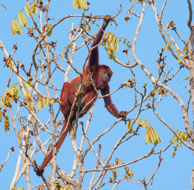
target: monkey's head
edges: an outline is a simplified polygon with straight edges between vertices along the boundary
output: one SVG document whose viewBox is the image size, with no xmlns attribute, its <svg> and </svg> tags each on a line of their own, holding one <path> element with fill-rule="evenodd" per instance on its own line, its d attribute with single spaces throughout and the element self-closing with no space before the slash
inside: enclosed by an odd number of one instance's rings
<svg viewBox="0 0 194 190">
<path fill-rule="evenodd" d="M 100 78 L 103 83 L 106 84 L 110 81 L 111 78 L 113 73 L 109 67 L 105 65 L 102 65 L 101 69 L 100 67 Z"/>
</svg>

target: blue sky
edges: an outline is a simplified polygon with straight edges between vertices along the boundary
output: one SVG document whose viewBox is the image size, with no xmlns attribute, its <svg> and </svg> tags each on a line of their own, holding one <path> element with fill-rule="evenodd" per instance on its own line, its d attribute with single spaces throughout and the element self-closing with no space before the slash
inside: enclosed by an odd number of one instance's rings
<svg viewBox="0 0 194 190">
<path fill-rule="evenodd" d="M 193 155 L 192 151 L 187 149 L 183 146 L 178 149 L 175 158 L 172 158 L 173 146 L 161 156 L 165 159 L 154 179 L 153 189 L 160 190 L 167 189 L 165 190 L 178 189 L 176 190 L 190 189 L 190 178 L 193 165 Z M 13 36 L 10 29 L 12 20 L 25 5 L 26 1 L 21 0 L 16 3 L 10 0 L 0 2 L 7 6 L 7 10 L 0 7 L 0 25 L 1 23 L 0 37 L 9 53 L 12 51 L 13 44 L 17 44 L 18 48 L 17 53 L 13 58 L 18 61 L 21 60 L 27 69 L 32 61 L 31 56 L 35 43 L 32 38 L 27 37 L 25 27 L 21 36 Z M 158 51 L 165 46 L 158 30 L 152 9 L 147 4 L 143 26 L 142 26 L 137 43 L 137 54 L 145 66 L 156 76 L 157 72 L 156 60 L 158 59 Z M 125 37 L 132 42 L 138 21 L 138 18 L 132 16 L 128 23 L 125 23 L 124 19 L 131 4 L 126 0 L 117 1 L 107 0 L 105 1 L 101 0 L 95 1 L 89 0 L 90 4 L 90 10 L 85 14 L 99 15 L 110 14 L 114 14 L 122 3 L 123 10 L 116 20 L 119 26 L 109 25 L 106 32 L 110 31 L 119 36 Z M 13 176 L 19 149 L 16 140 L 12 125 L 9 132 L 5 133 L 3 129 L 3 123 L 0 123 L 0 141 L 1 149 L 0 164 L 5 159 L 10 147 L 14 146 L 15 150 L 0 174 L 1 189 L 8 189 Z M 165 10 L 163 21 L 164 25 L 173 20 L 176 24 L 177 29 L 180 35 L 187 41 L 189 35 L 189 31 L 187 26 L 188 10 L 186 1 L 176 1 L 176 7 L 173 1 L 169 1 Z M 145 130 L 141 128 L 140 135 L 134 138 L 120 147 L 113 157 L 112 164 L 115 158 L 120 158 L 123 162 L 127 162 L 137 158 L 147 153 L 151 149 L 152 145 L 146 145 L 144 140 Z M 170 96 L 163 98 L 163 102 L 158 107 L 158 111 L 167 122 L 175 129 L 184 131 L 184 124 L 182 118 L 180 107 L 176 101 Z M 95 103 L 94 113 L 88 135 L 91 139 L 95 139 L 96 135 L 108 128 L 116 119 L 108 113 L 104 106 L 104 101 L 101 99 Z M 130 71 L 109 59 L 104 49 L 100 46 L 100 64 L 105 64 L 111 67 L 114 73 L 110 83 L 111 90 L 115 90 L 122 83 L 132 77 Z M 60 54 L 64 46 L 68 44 L 68 37 L 72 22 L 79 25 L 79 19 L 73 18 L 65 21 L 55 28 L 50 39 L 58 42 L 56 50 L 56 54 Z M 148 180 L 158 164 L 158 155 L 155 155 L 150 158 L 129 166 L 134 171 L 134 180 L 141 179 L 144 177 Z M 69 14 L 81 14 L 82 10 L 73 10 L 72 0 L 67 1 L 52 0 L 49 16 L 55 19 L 50 23 L 53 24 L 62 17 Z M 173 135 L 165 126 L 161 124 L 153 114 L 151 110 L 142 113 L 140 117 L 148 119 L 163 140 L 155 149 L 158 151 L 168 145 Z M 111 148 L 127 128 L 123 121 L 115 127 L 113 131 L 98 143 L 102 143 L 102 152 L 101 157 L 105 159 L 110 152 Z M 113 101 L 119 110 L 128 110 L 133 106 L 134 98 L 133 89 L 123 89 L 112 96 Z M 58 155 L 57 162 L 66 172 L 70 172 L 72 162 L 73 152 L 69 137 L 67 137 Z M 167 85 L 175 90 L 186 103 L 188 97 L 188 93 L 185 87 L 189 85 L 187 81 L 182 80 L 190 74 L 186 70 L 182 70 L 174 80 Z M 0 87 L 1 96 L 6 87 L 8 77 L 10 74 L 10 70 L 4 67 L 2 50 L 0 53 L 0 74 L 1 78 Z M 138 68 L 135 69 L 138 89 L 143 92 L 142 84 L 147 83 L 150 90 L 153 86 L 143 72 Z M 81 69 L 84 61 L 88 53 L 86 47 L 75 55 L 74 64 L 77 68 Z M 117 189 L 121 190 L 134 189 L 142 189 L 142 187 L 130 181 L 121 183 Z M 179 67 L 177 63 L 168 52 L 164 52 L 167 57 L 167 70 L 172 68 L 172 73 Z M 64 81 L 64 74 L 58 71 L 54 76 L 53 80 L 57 88 L 61 88 Z M 86 159 L 85 164 L 86 168 L 91 168 L 95 166 L 96 161 L 91 151 Z M 122 51 L 125 47 L 120 43 L 116 56 L 125 63 L 128 61 Z M 31 184 L 35 185 L 43 182 L 31 171 Z M 87 189 L 90 177 L 88 174 L 84 183 L 83 190 Z M 38 153 L 34 158 L 40 164 L 42 159 L 42 154 Z M 26 188 L 25 178 L 16 186 Z M 46 123 L 47 119 L 40 112 L 40 120 Z M 98 29 L 94 24 L 91 33 L 93 34 L 97 33 Z M 77 140 L 79 143 L 82 132 L 79 127 Z M 118 169 L 118 175 L 123 176 L 123 169 Z M 73 70 L 70 75 L 70 80 L 76 76 Z M 60 64 L 67 68 L 66 62 L 60 60 Z M 133 118 L 137 112 L 128 115 L 128 118 Z M 132 52 L 129 52 L 131 62 L 133 62 Z M 43 132 L 40 137 L 45 140 L 46 136 Z M 134 11 L 140 12 L 139 5 Z M 88 115 L 81 120 L 86 122 Z M 105 187 L 105 189 L 111 189 L 112 185 Z M 28 17 L 29 26 L 33 25 Z M 162 4 L 158 4 L 159 11 Z M 183 48 L 182 44 L 178 42 L 179 46 Z M 97 23 L 101 26 L 101 20 Z M 45 172 L 51 172 L 48 168 Z M 173 35 L 176 41 L 178 39 Z M 109 178 L 112 174 L 110 171 Z"/>
</svg>

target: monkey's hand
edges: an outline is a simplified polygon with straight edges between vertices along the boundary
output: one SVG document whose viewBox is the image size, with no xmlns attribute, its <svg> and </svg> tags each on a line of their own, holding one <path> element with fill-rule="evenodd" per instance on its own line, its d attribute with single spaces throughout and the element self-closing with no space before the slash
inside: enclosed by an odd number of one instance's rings
<svg viewBox="0 0 194 190">
<path fill-rule="evenodd" d="M 40 166 L 38 166 L 34 168 L 34 170 L 38 176 L 42 176 L 44 172 L 44 169 Z"/>
<path fill-rule="evenodd" d="M 113 18 L 109 15 L 105 15 L 104 18 L 104 25 L 107 26 L 109 22 L 113 20 Z"/>
<path fill-rule="evenodd" d="M 126 111 L 122 111 L 119 113 L 121 118 L 124 120 L 126 119 L 127 113 Z"/>
<path fill-rule="evenodd" d="M 114 19 L 110 16 L 112 15 L 105 15 L 104 18 L 104 20 L 108 22 Z"/>
</svg>

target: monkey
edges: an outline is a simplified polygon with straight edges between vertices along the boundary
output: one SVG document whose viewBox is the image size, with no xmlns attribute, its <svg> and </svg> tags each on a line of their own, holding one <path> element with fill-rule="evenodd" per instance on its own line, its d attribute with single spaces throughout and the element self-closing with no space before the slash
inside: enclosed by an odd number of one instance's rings
<svg viewBox="0 0 194 190">
<path fill-rule="evenodd" d="M 76 102 L 74 109 L 75 110 L 79 110 L 79 117 L 84 116 L 92 106 L 96 100 L 97 92 L 98 90 L 101 91 L 105 104 L 106 109 L 114 116 L 117 118 L 125 118 L 128 112 L 122 111 L 120 113 L 112 102 L 111 97 L 108 95 L 110 92 L 109 82 L 113 74 L 112 70 L 106 65 L 99 65 L 99 53 L 98 46 L 103 36 L 105 30 L 109 23 L 112 19 L 110 15 L 106 15 L 103 20 L 103 24 L 99 31 L 95 37 L 92 44 L 88 64 L 83 71 L 83 77 L 79 76 L 75 78 L 70 82 L 64 82 L 60 98 L 61 103 L 60 108 L 63 114 L 65 119 L 63 125 L 59 138 L 56 144 L 56 151 L 58 152 L 69 131 L 71 130 L 72 124 L 76 117 L 76 111 L 73 113 L 68 123 L 67 121 L 70 114 L 71 109 L 76 97 L 76 93 L 78 93 L 80 87 L 80 96 L 76 99 L 80 100 Z M 45 157 L 42 164 L 34 169 L 38 176 L 42 176 L 44 169 L 53 157 L 53 148 Z"/>
</svg>

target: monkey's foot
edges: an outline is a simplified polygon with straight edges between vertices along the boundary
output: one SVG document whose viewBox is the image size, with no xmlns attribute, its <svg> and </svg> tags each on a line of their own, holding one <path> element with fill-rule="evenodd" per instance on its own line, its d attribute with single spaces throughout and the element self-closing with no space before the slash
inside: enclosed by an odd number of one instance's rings
<svg viewBox="0 0 194 190">
<path fill-rule="evenodd" d="M 42 176 L 44 172 L 44 169 L 42 168 L 40 167 L 42 166 L 38 166 L 34 168 L 34 170 L 38 176 Z"/>
</svg>

